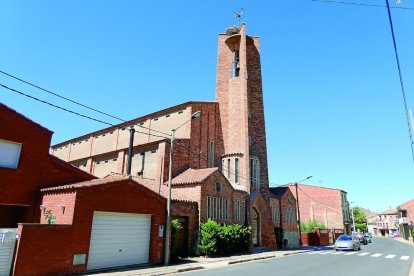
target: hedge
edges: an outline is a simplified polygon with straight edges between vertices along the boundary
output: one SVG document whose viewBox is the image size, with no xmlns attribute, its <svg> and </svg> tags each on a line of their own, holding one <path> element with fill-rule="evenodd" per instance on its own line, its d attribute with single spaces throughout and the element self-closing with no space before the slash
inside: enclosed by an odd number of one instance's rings
<svg viewBox="0 0 414 276">
<path fill-rule="evenodd" d="M 211 256 L 227 256 L 231 254 L 245 252 L 249 251 L 249 247 L 251 235 L 251 227 L 248 227 L 237 224 L 220 224 L 212 220 L 209 220 L 201 225 L 201 239 L 199 247 L 200 252 L 204 255 Z"/>
</svg>

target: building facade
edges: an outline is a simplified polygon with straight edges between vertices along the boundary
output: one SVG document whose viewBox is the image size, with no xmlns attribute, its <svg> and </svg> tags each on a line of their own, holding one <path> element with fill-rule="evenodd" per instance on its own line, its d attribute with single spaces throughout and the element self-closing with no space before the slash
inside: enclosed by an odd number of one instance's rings
<svg viewBox="0 0 414 276">
<path fill-rule="evenodd" d="M 270 204 L 272 215 L 272 221 L 275 228 L 275 232 L 277 243 L 279 248 L 286 247 L 291 248 L 300 248 L 297 215 L 296 200 L 292 193 L 288 187 L 270 187 Z"/>
<path fill-rule="evenodd" d="M 188 102 L 146 115 L 124 123 L 63 142 L 52 147 L 52 154 L 98 177 L 104 177 L 112 173 L 125 174 L 128 155 L 129 134 L 128 127 L 133 126 L 137 131 L 134 138 L 131 176 L 149 180 L 160 193 L 168 179 L 169 157 L 170 148 L 169 139 L 172 130 L 182 125 L 175 133 L 176 140 L 172 174 L 175 179 L 188 170 L 196 171 L 216 167 L 229 184 L 220 183 L 236 191 L 242 191 L 251 197 L 244 200 L 227 197 L 227 214 L 231 210 L 242 209 L 243 201 L 246 212 L 240 215 L 254 228 L 253 245 L 274 247 L 276 245 L 270 206 L 264 112 L 263 101 L 259 37 L 246 35 L 246 25 L 242 24 L 235 32 L 228 32 L 219 35 L 216 89 L 216 102 Z M 210 206 L 207 198 L 199 199 L 200 221 L 203 222 L 208 208 L 212 208 L 214 216 L 214 198 Z M 186 196 L 194 191 L 192 187 L 173 185 L 173 190 L 183 189 L 177 198 Z M 200 110 L 202 116 L 191 121 L 191 115 Z"/>
<path fill-rule="evenodd" d="M 49 154 L 49 150 L 51 139 L 53 132 L 27 118 L 9 107 L 0 103 L 0 191 L 0 228 L 17 228 L 17 223 L 26 222 L 37 222 L 39 214 L 39 191 L 41 188 L 93 179 L 97 177 L 85 172 L 84 172 Z"/>
<path fill-rule="evenodd" d="M 350 233 L 352 221 L 350 217 L 349 204 L 347 198 L 347 194 L 344 190 L 302 184 L 298 184 L 298 191 L 300 214 L 301 223 L 307 223 L 314 220 L 325 225 L 329 229 L 342 229 L 346 233 Z M 287 185 L 296 199 L 296 188 L 294 184 Z"/>
</svg>

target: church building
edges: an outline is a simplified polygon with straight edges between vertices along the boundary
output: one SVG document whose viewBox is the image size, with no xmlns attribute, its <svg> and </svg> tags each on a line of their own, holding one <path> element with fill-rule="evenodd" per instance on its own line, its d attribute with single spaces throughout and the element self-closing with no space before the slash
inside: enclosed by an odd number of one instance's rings
<svg viewBox="0 0 414 276">
<path fill-rule="evenodd" d="M 173 128 L 175 137 L 172 171 L 173 182 L 172 189 L 172 198 L 181 202 L 197 203 L 199 212 L 198 218 L 190 229 L 198 230 L 200 224 L 210 218 L 222 223 L 238 223 L 252 226 L 253 231 L 252 242 L 254 246 L 277 247 L 270 201 L 265 124 L 263 100 L 259 37 L 246 35 L 246 25 L 242 24 L 240 28 L 232 27 L 218 37 L 218 57 L 215 101 L 198 102 L 190 101 L 162 110 L 107 128 L 51 146 L 53 155 L 99 178 L 107 178 L 126 174 L 131 125 L 135 130 L 133 143 L 131 175 L 137 182 L 166 197 L 165 190 L 168 186 L 170 154 L 170 140 Z M 193 114 L 200 111 L 201 115 L 197 119 Z"/>
</svg>

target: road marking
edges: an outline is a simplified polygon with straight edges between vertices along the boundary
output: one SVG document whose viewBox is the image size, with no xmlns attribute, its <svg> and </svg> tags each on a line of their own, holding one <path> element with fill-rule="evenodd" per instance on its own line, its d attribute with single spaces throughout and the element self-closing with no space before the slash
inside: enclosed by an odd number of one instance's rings
<svg viewBox="0 0 414 276">
<path fill-rule="evenodd" d="M 409 258 L 409 256 L 403 256 L 399 259 L 402 260 L 408 260 Z"/>
<path fill-rule="evenodd" d="M 322 252 L 318 251 L 311 251 L 313 252 L 309 252 L 309 254 L 319 254 Z"/>
<path fill-rule="evenodd" d="M 378 253 L 371 255 L 371 257 L 378 257 L 382 255 L 381 253 Z"/>
<path fill-rule="evenodd" d="M 390 254 L 388 255 L 384 258 L 392 259 L 396 257 L 396 255 Z"/>
<path fill-rule="evenodd" d="M 327 251 L 325 252 L 319 253 L 324 255 L 325 254 L 329 254 L 333 252 L 331 251 Z"/>
<path fill-rule="evenodd" d="M 343 254 L 346 252 L 340 251 L 336 252 L 332 254 L 335 255 Z"/>
<path fill-rule="evenodd" d="M 369 253 L 366 252 L 358 254 L 358 256 L 365 256 L 371 254 Z"/>
<path fill-rule="evenodd" d="M 359 253 L 357 252 L 353 251 L 355 252 L 351 252 L 344 254 L 347 255 L 353 255 Z"/>
</svg>

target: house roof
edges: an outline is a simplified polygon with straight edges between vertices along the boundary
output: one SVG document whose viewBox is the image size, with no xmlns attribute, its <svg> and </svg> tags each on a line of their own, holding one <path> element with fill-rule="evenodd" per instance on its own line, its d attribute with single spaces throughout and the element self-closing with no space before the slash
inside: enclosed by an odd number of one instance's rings
<svg viewBox="0 0 414 276">
<path fill-rule="evenodd" d="M 289 189 L 289 188 L 285 186 L 280 186 L 282 187 L 271 187 L 269 188 L 270 192 L 271 197 L 272 195 L 276 197 L 282 197 Z"/>
<path fill-rule="evenodd" d="M 87 188 L 100 185 L 109 184 L 110 184 L 123 181 L 130 179 L 130 177 L 126 176 L 119 176 L 115 177 L 112 177 L 96 179 L 75 183 L 64 185 L 52 187 L 44 188 L 39 191 L 43 192 L 61 190 L 72 189 Z"/>
<path fill-rule="evenodd" d="M 414 206 L 414 199 L 412 199 L 398 206 L 397 205 L 397 209 L 407 209 Z"/>
<path fill-rule="evenodd" d="M 8 106 L 4 104 L 0 103 L 0 109 L 5 109 L 10 112 L 18 116 L 24 120 L 28 122 L 34 126 L 50 134 L 54 134 L 52 133 L 54 132 L 41 125 L 40 124 L 33 121 L 27 117 L 13 109 Z"/>
<path fill-rule="evenodd" d="M 182 173 L 172 179 L 172 183 L 173 185 L 186 184 L 194 184 L 203 182 L 206 179 L 212 174 L 217 171 L 219 171 L 217 167 L 213 168 L 201 169 L 188 169 Z"/>
<path fill-rule="evenodd" d="M 307 187 L 311 189 L 325 189 L 330 190 L 339 191 L 343 192 L 347 194 L 347 192 L 341 189 L 328 187 L 317 186 L 311 185 L 300 183 L 298 183 L 298 186 L 303 187 Z M 281 186 L 286 186 L 286 187 L 290 186 L 294 186 L 296 184 L 294 183 L 287 183 L 289 184 L 285 184 Z"/>
<path fill-rule="evenodd" d="M 93 179 L 97 178 L 97 177 L 91 174 L 76 167 L 65 161 L 64 161 L 57 157 L 49 154 L 49 157 L 52 162 L 65 169 L 71 170 L 76 173 L 81 174 L 88 178 Z"/>
<path fill-rule="evenodd" d="M 378 214 L 385 214 L 383 215 L 388 214 L 398 214 L 398 210 L 394 208 L 395 209 L 392 209 L 386 210 Z"/>
</svg>

